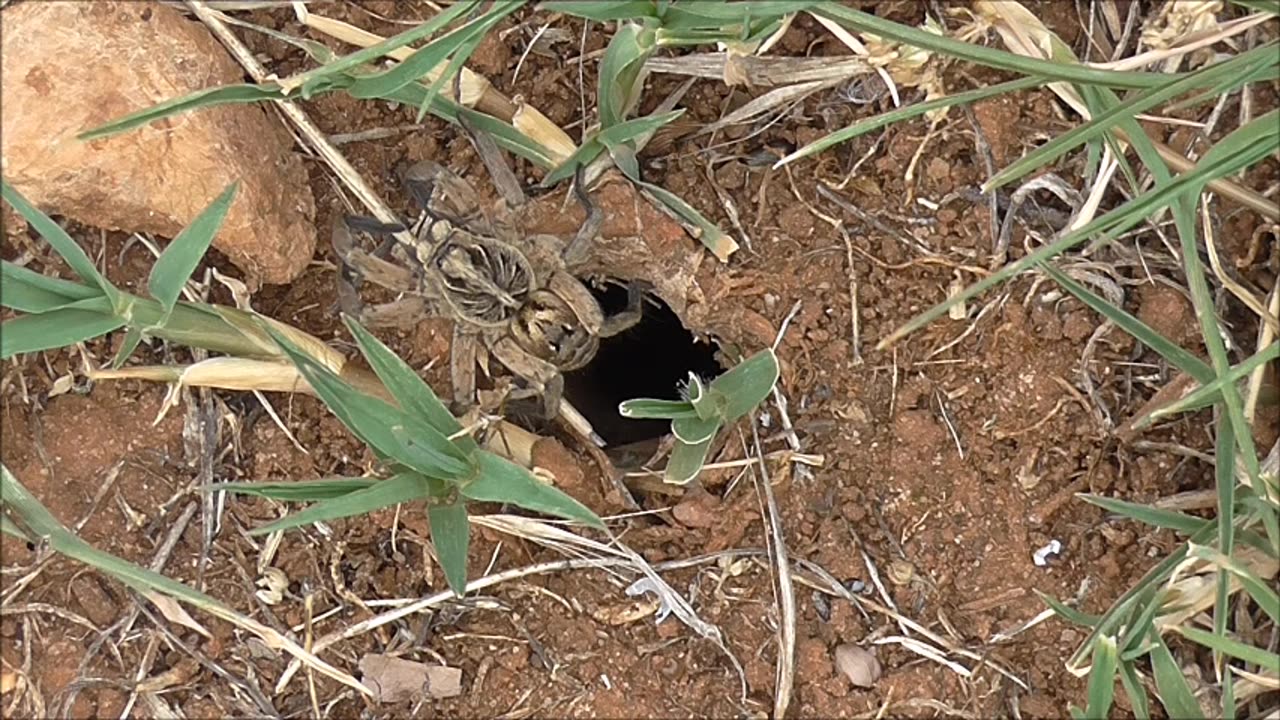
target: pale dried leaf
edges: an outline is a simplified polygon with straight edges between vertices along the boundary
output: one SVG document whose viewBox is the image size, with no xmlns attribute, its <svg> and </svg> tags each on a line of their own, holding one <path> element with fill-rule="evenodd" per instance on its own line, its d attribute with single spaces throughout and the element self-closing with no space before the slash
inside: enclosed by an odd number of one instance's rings
<svg viewBox="0 0 1280 720">
<path fill-rule="evenodd" d="M 208 639 L 212 639 L 212 634 L 187 613 L 185 609 L 175 600 L 167 596 L 154 591 L 145 591 L 141 593 L 170 621 L 193 630 Z"/>
<path fill-rule="evenodd" d="M 361 659 L 358 666 L 362 674 L 362 682 L 373 691 L 378 702 L 387 704 L 418 700 L 422 698 L 443 699 L 458 696 L 461 692 L 462 671 L 457 668 L 435 666 L 380 654 L 366 654 Z"/>
</svg>

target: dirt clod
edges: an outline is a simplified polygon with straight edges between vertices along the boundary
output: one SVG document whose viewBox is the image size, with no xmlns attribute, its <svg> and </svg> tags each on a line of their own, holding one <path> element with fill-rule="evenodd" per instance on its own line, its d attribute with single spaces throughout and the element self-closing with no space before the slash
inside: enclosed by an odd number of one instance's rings
<svg viewBox="0 0 1280 720">
<path fill-rule="evenodd" d="M 214 244 L 253 279 L 278 284 L 292 280 L 309 262 L 315 246 L 314 205 L 305 168 L 291 151 L 289 134 L 259 106 L 232 105 L 186 113 L 109 138 L 85 142 L 76 135 L 151 105 L 215 85 L 242 82 L 243 73 L 202 26 L 159 3 L 102 2 L 94 3 L 21 3 L 5 9 L 2 27 L 4 101 L 0 118 L 4 176 L 35 205 L 92 226 L 173 237 L 234 180 L 242 182 L 237 198 Z"/>
</svg>

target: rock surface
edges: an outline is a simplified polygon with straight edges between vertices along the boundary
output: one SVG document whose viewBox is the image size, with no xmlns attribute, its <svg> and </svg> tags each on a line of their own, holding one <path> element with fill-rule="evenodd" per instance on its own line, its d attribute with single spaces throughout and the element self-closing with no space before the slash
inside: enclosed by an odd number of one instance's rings
<svg viewBox="0 0 1280 720">
<path fill-rule="evenodd" d="M 0 30 L 0 76 L 4 101 L 0 106 L 0 151 L 5 179 L 41 208 L 95 227 L 172 237 L 234 180 L 242 181 L 238 196 L 214 244 L 255 282 L 284 283 L 295 277 L 310 260 L 316 244 L 315 208 L 304 166 L 291 151 L 289 134 L 260 106 L 238 105 L 204 109 L 158 121 L 123 134 L 89 142 L 76 139 L 77 134 L 159 102 L 218 85 L 243 81 L 242 72 L 205 28 L 171 8 L 153 2 L 23 3 L 4 9 Z"/>
</svg>

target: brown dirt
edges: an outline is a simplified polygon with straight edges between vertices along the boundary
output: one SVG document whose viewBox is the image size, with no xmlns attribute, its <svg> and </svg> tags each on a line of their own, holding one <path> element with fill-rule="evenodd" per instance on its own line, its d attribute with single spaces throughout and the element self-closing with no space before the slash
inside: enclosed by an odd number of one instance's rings
<svg viewBox="0 0 1280 720">
<path fill-rule="evenodd" d="M 886 353 L 872 350 L 875 341 L 945 296 L 954 279 L 974 281 L 992 243 L 987 206 L 950 194 L 976 187 L 985 176 L 970 124 L 956 112 L 932 138 L 912 184 L 902 174 L 928 130 L 921 121 L 890 127 L 877 153 L 839 195 L 884 224 L 870 227 L 816 195 L 818 181 L 838 183 L 875 140 L 865 138 L 793 167 L 794 189 L 805 202 L 845 221 L 853 247 L 851 268 L 842 235 L 799 203 L 787 174 L 746 165 L 743 155 L 794 145 L 874 110 L 815 98 L 798 115 L 755 138 L 722 148 L 714 177 L 736 206 L 753 242 L 721 265 L 657 218 L 643 221 L 648 246 L 666 251 L 646 261 L 651 276 L 673 277 L 667 267 L 684 267 L 702 298 L 686 298 L 689 324 L 749 351 L 767 344 L 794 303 L 802 303 L 781 344 L 782 386 L 802 449 L 826 458 L 810 479 L 779 462 L 770 466 L 790 556 L 818 564 L 840 580 L 870 582 L 863 553 L 873 561 L 901 613 L 1017 675 L 1026 691 L 985 665 L 967 679 L 894 644 L 877 646 L 884 674 L 873 689 L 853 688 L 832 664 L 835 647 L 900 634 L 892 621 L 798 586 L 797 657 L 793 717 L 871 716 L 888 701 L 895 715 L 1057 717 L 1084 698 L 1084 682 L 1062 668 L 1084 633 L 1053 618 L 1001 645 L 985 644 L 994 633 L 1015 629 L 1045 608 L 1034 592 L 1070 599 L 1084 588 L 1082 610 L 1099 613 L 1175 543 L 1175 536 L 1108 519 L 1073 495 L 1092 491 L 1141 502 L 1212 484 L 1209 467 L 1166 452 L 1136 450 L 1112 440 L 1079 385 L 1084 353 L 1100 319 L 1074 301 L 1045 302 L 1047 287 L 1022 278 L 972 304 L 965 321 L 940 320 Z M 764 717 L 773 705 L 778 619 L 767 565 L 747 561 L 714 563 L 666 575 L 721 632 L 744 668 L 746 692 L 726 655 L 673 619 L 610 624 L 634 604 L 607 574 L 585 571 L 536 576 L 486 590 L 489 602 L 454 605 L 336 646 L 325 658 L 354 672 L 359 655 L 395 647 L 414 659 L 440 659 L 463 670 L 463 695 L 419 710 L 420 716 Z M 146 565 L 193 493 L 194 467 L 183 450 L 181 406 L 152 428 L 164 389 L 135 383 L 100 384 L 48 399 L 54 379 L 79 365 L 79 357 L 53 352 L 4 369 L 3 460 L 64 524 L 86 520 L 81 535 L 101 548 Z M 317 626 L 322 634 L 368 616 L 348 599 L 419 597 L 445 587 L 424 543 L 425 525 L 417 508 L 332 523 L 334 537 L 290 531 L 275 558 L 291 582 L 284 602 L 268 607 L 252 597 L 259 549 L 238 531 L 278 516 L 280 508 L 260 500 L 231 499 L 199 583 L 213 596 L 280 629 L 303 621 L 302 595 L 315 589 L 317 615 L 341 604 L 347 608 Z M 126 588 L 63 558 L 53 558 L 16 601 L 28 609 L 0 619 L 0 655 L 5 668 L 35 668 L 27 694 L 38 692 L 53 712 L 96 634 L 33 605 L 62 607 L 104 629 L 132 603 Z M 299 479 L 364 472 L 373 460 L 312 398 L 269 398 L 307 453 L 300 452 L 251 397 L 223 393 L 241 428 L 220 438 L 216 479 Z M 705 493 L 679 498 L 639 494 L 652 515 L 627 521 L 625 540 L 652 562 L 766 544 L 759 502 L 748 480 L 727 493 L 728 476 L 711 476 Z M 453 129 L 429 117 L 420 131 L 343 147 L 350 160 L 394 206 L 408 204 L 393 179 L 397 162 L 433 157 L 474 178 L 484 177 L 474 153 Z M 514 87 L 510 65 L 528 39 L 518 30 L 488 45 L 474 64 L 508 95 L 522 93 L 559 124 L 578 120 L 577 66 L 531 53 Z M 985 102 L 972 110 L 998 165 L 1018 156 L 1035 137 L 1065 127 L 1047 92 Z M 255 309 L 325 338 L 339 338 L 332 266 L 318 262 L 291 285 L 266 287 L 254 296 Z M 1113 331 L 1095 345 L 1089 368 L 1115 423 L 1121 422 L 1168 378 L 1139 376 L 1132 364 L 1156 359 Z M 110 683 L 131 683 L 154 631 L 144 617 L 112 653 L 97 652 L 82 675 L 110 679 L 81 690 L 71 711 L 77 717 L 119 713 L 128 694 Z M 202 618 L 216 634 L 211 641 L 174 626 L 184 641 L 238 677 L 255 677 L 268 696 L 285 660 L 219 622 Z M 644 160 L 646 174 L 729 228 L 729 221 L 706 173 L 700 142 L 677 142 L 663 161 Z M 332 94 L 303 104 L 326 133 L 411 124 L 414 113 Z M 157 697 L 192 718 L 253 712 L 222 678 L 194 667 L 193 678 Z M 409 332 L 382 336 L 416 368 L 435 362 L 426 378 L 442 392 L 447 386 L 448 324 L 434 319 Z M 563 556 L 483 529 L 475 534 L 469 561 L 475 575 L 497 554 L 495 572 Z M 1158 322 L 1194 350 L 1189 311 L 1178 295 L 1157 287 L 1129 294 L 1129 309 Z M 708 123 L 752 94 L 702 81 L 684 98 L 692 120 Z M 203 527 L 198 513 L 166 565 L 168 574 L 195 583 Z M 105 236 L 112 279 L 141 285 L 150 263 L 136 249 L 117 267 L 121 238 Z M 319 676 L 315 693 L 332 717 L 366 716 L 363 703 Z M 814 24 L 801 17 L 782 46 L 792 52 L 839 52 Z M 322 164 L 309 160 L 321 228 L 343 207 Z M 1147 438 L 1208 449 L 1202 417 L 1156 429 Z M 302 66 L 296 50 L 250 34 L 243 37 L 283 75 Z M 38 560 L 31 547 L 4 537 L 5 591 Z M 559 470 L 571 486 L 591 485 L 595 465 L 560 449 L 542 450 L 548 465 L 584 468 L 587 480 Z M 305 676 L 272 700 L 281 714 L 311 714 Z M 323 10 L 384 35 L 400 30 L 346 4 Z M 606 189 L 604 204 L 623 229 L 644 210 Z M 151 677 L 190 660 L 162 639 Z M 302 35 L 289 11 L 254 12 L 254 21 Z M 858 283 L 862 347 L 851 340 L 850 278 Z M 1065 548 L 1047 568 L 1034 566 L 1031 554 L 1054 538 Z M 645 112 L 675 86 L 672 78 L 653 78 Z M 368 2 L 370 12 L 403 18 L 399 3 Z M 902 238 L 933 248 L 940 260 L 924 261 Z M 410 707 L 373 707 L 371 717 L 404 716 Z M 77 232 L 94 255 L 103 247 L 98 232 Z M 113 485 L 94 509 L 93 496 L 118 465 Z M 19 237 L 6 239 L 6 259 L 27 248 Z M 101 362 L 110 343 L 95 340 L 87 350 Z M 589 34 L 586 52 L 603 48 L 604 33 Z M 948 199 L 936 213 L 910 201 Z M 787 447 L 779 436 L 762 438 L 767 452 Z M 577 55 L 576 42 L 554 46 L 561 56 Z M 520 161 L 517 171 L 532 180 L 541 174 Z M 741 457 L 736 440 L 717 459 Z M 143 349 L 147 362 L 163 362 L 160 351 Z M 582 499 L 605 511 L 597 491 Z M 627 273 L 600 260 L 601 272 Z"/>
</svg>

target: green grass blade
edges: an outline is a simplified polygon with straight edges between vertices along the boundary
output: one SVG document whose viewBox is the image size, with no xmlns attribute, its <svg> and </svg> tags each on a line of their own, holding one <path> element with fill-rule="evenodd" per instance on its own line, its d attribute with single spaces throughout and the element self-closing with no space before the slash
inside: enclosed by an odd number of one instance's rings
<svg viewBox="0 0 1280 720">
<path fill-rule="evenodd" d="M 393 458 L 429 477 L 451 480 L 461 479 L 473 475 L 474 469 L 469 457 L 443 435 L 428 425 L 425 420 L 419 420 L 377 398 L 360 393 L 327 368 L 315 361 L 268 324 L 263 325 L 286 353 L 329 409 L 359 438 L 386 457 Z M 405 447 L 404 437 L 416 438 L 413 447 Z"/>
<path fill-rule="evenodd" d="M 548 0 L 539 4 L 538 9 L 546 12 L 557 13 L 603 22 L 630 20 L 657 19 L 654 3 L 650 0 Z"/>
<path fill-rule="evenodd" d="M 1278 661 L 1276 655 L 1263 648 L 1254 646 L 1229 638 L 1184 625 L 1172 628 L 1177 632 L 1185 637 L 1210 649 L 1217 653 L 1221 653 L 1258 666 L 1276 668 Z"/>
<path fill-rule="evenodd" d="M 367 64 L 376 62 L 386 54 L 430 36 L 477 6 L 479 0 L 465 0 L 455 3 L 423 23 L 368 47 L 343 56 L 321 66 L 282 80 L 281 85 L 288 88 L 301 87 L 303 96 L 310 96 L 321 81 Z"/>
<path fill-rule="evenodd" d="M 1057 614 L 1070 623 L 1086 627 L 1096 627 L 1101 620 L 1101 616 L 1085 613 L 1069 606 L 1053 597 L 1038 590 L 1032 591 Z"/>
<path fill-rule="evenodd" d="M 226 612 L 231 612 L 212 598 L 181 583 L 94 548 L 75 535 L 58 521 L 12 474 L 6 465 L 0 464 L 0 496 L 5 507 L 26 525 L 31 533 L 45 540 L 53 550 L 108 574 L 132 588 L 141 592 L 159 591 L 204 609 L 221 608 Z"/>
<path fill-rule="evenodd" d="M 1119 666 L 1120 678 L 1134 712 L 1134 717 L 1143 720 L 1151 717 L 1150 707 L 1146 690 L 1139 677 L 1137 672 L 1132 663 L 1121 662 Z"/>
<path fill-rule="evenodd" d="M 277 83 L 241 84 L 217 87 L 199 91 L 154 105 L 80 134 L 76 137 L 84 142 L 125 132 L 159 119 L 205 107 L 228 104 L 254 103 L 283 98 L 283 92 Z"/>
<path fill-rule="evenodd" d="M 844 27 L 861 32 L 870 33 L 882 38 L 980 64 L 1022 74 L 1033 74 L 1070 82 L 1128 88 L 1148 88 L 1164 82 L 1170 75 L 1152 73 L 1106 71 L 1072 63 L 1061 63 L 1024 57 L 1010 52 L 992 49 L 957 40 L 885 19 L 831 2 L 825 2 L 810 11 L 836 22 Z"/>
<path fill-rule="evenodd" d="M 1049 79 L 1033 76 L 951 95 L 933 100 L 914 104 L 858 121 L 844 129 L 831 133 L 800 148 L 779 160 L 773 165 L 776 169 L 800 159 L 819 153 L 829 148 L 880 128 L 911 119 L 935 110 L 977 102 L 990 97 L 1002 95 L 1042 86 L 1048 83 Z"/>
<path fill-rule="evenodd" d="M 1267 13 L 1274 15 L 1280 15 L 1280 0 L 1230 0 L 1231 3 L 1241 7 L 1247 8 L 1256 12 Z"/>
<path fill-rule="evenodd" d="M 1085 717 L 1107 720 L 1113 701 L 1115 678 L 1118 659 L 1115 637 L 1102 636 L 1095 640 L 1092 665 L 1087 688 L 1087 705 L 1084 713 Z"/>
<path fill-rule="evenodd" d="M 696 417 L 697 414 L 689 402 L 642 398 L 623 401 L 619 406 L 619 414 L 623 417 L 631 419 L 674 419 L 680 417 Z"/>
<path fill-rule="evenodd" d="M 135 350 L 143 338 L 143 329 L 139 326 L 135 325 L 128 328 L 124 338 L 119 349 L 113 358 L 111 364 L 111 368 L 116 369 L 122 367 Z"/>
<path fill-rule="evenodd" d="M 641 78 L 644 63 L 656 47 L 652 31 L 644 29 L 632 23 L 625 23 L 620 26 L 611 39 L 599 66 L 598 73 L 597 103 L 601 130 L 608 129 L 624 121 L 638 95 L 638 84 Z"/>
<path fill-rule="evenodd" d="M 1280 622 L 1280 595 L 1271 585 L 1264 581 L 1237 560 L 1228 557 L 1217 550 L 1206 546 L 1193 544 L 1189 551 L 1191 555 L 1213 562 L 1223 569 L 1235 575 L 1245 590 L 1264 612 L 1275 622 Z"/>
<path fill-rule="evenodd" d="M 693 417 L 683 417 L 674 419 L 672 423 L 672 433 L 678 441 L 687 444 L 694 445 L 708 441 L 716 435 L 722 425 L 720 419 L 715 417 L 705 419 L 697 416 Z"/>
<path fill-rule="evenodd" d="M 147 286 L 149 294 L 159 302 L 164 310 L 164 315 L 160 324 L 167 320 L 183 287 L 208 249 L 225 218 L 233 202 L 239 186 L 239 181 L 234 181 L 222 193 L 173 239 L 157 259 L 150 273 Z"/>
<path fill-rule="evenodd" d="M 12 519 L 6 514 L 0 513 L 0 531 L 25 542 L 36 543 L 38 539 L 32 537 Z"/>
<path fill-rule="evenodd" d="M 1159 354 L 1171 364 L 1201 382 L 1210 382 L 1214 377 L 1213 369 L 1198 357 L 1163 336 L 1134 316 L 1099 296 L 1067 275 L 1050 263 L 1044 263 L 1039 267 L 1065 289 L 1086 305 Z"/>
<path fill-rule="evenodd" d="M 126 320 L 109 314 L 67 307 L 35 315 L 26 315 L 0 323 L 0 359 L 7 359 L 21 353 L 60 348 L 103 335 L 124 326 Z"/>
<path fill-rule="evenodd" d="M 1141 428 L 1160 418 L 1206 407 L 1219 402 L 1222 385 L 1234 384 L 1244 379 L 1258 367 L 1273 361 L 1280 356 L 1280 340 L 1269 345 L 1233 367 L 1225 374 L 1210 381 L 1180 399 L 1154 411 L 1136 425 Z"/>
<path fill-rule="evenodd" d="M 61 227 L 48 216 L 33 205 L 6 181 L 0 180 L 0 195 L 47 241 L 69 266 L 85 283 L 96 285 L 111 301 L 113 306 L 117 305 L 120 293 L 97 269 L 93 262 L 75 240 Z"/>
<path fill-rule="evenodd" d="M 499 0 L 486 14 L 455 29 L 428 43 L 387 71 L 358 77 L 347 90 L 356 98 L 370 98 L 383 97 L 417 81 L 455 52 L 468 45 L 473 49 L 483 35 L 496 24 L 523 4 L 523 0 Z M 429 89 L 423 103 L 429 103 L 433 93 Z"/>
<path fill-rule="evenodd" d="M 456 125 L 459 115 L 464 115 L 476 129 L 490 135 L 500 147 L 521 157 L 544 169 L 549 169 L 557 166 L 557 161 L 546 148 L 535 142 L 508 123 L 491 116 L 457 104 L 445 97 L 437 95 L 429 100 L 428 112 Z M 428 99 L 427 87 L 420 83 L 412 83 L 379 98 L 420 109 Z"/>
<path fill-rule="evenodd" d="M 288 502 L 314 502 L 341 497 L 356 491 L 366 489 L 381 481 L 377 478 L 367 477 L 332 477 L 313 480 L 277 482 L 236 482 L 214 483 L 203 486 L 203 491 L 216 492 L 222 491 L 271 499 Z"/>
<path fill-rule="evenodd" d="M 765 349 L 748 358 L 733 368 L 712 380 L 709 386 L 710 391 L 721 393 L 726 400 L 721 417 L 726 424 L 734 421 L 750 412 L 769 395 L 778 379 L 780 371 L 778 359 L 772 349 Z"/>
<path fill-rule="evenodd" d="M 1150 636 L 1152 643 L 1151 655 L 1153 670 L 1153 675 L 1157 689 L 1157 695 L 1171 718 L 1185 719 L 1204 718 L 1203 713 L 1177 663 L 1158 633 L 1152 632 Z"/>
<path fill-rule="evenodd" d="M 697 444 L 690 444 L 676 440 L 664 471 L 664 482 L 671 484 L 684 485 L 692 481 L 704 466 L 711 445 L 714 439 L 714 435 Z"/>
<path fill-rule="evenodd" d="M 470 534 L 470 527 L 465 505 L 462 501 L 449 504 L 431 503 L 426 507 L 430 524 L 430 537 L 436 551 L 436 555 L 445 574 L 447 582 L 456 595 L 460 597 L 465 594 L 467 575 L 467 565 Z"/>
<path fill-rule="evenodd" d="M 749 18 L 752 22 L 772 20 L 820 6 L 819 0 L 752 0 L 748 2 L 690 2 L 676 3 L 663 15 L 661 25 L 663 30 L 707 29 L 723 32 L 735 25 L 743 25 Z"/>
<path fill-rule="evenodd" d="M 382 508 L 426 498 L 430 490 L 429 479 L 416 473 L 403 473 L 375 483 L 367 488 L 350 492 L 341 496 L 321 501 L 299 512 L 290 514 L 271 523 L 251 530 L 250 535 L 260 535 L 319 522 L 366 514 Z"/>
<path fill-rule="evenodd" d="M 1274 152 L 1274 143 L 1267 143 L 1280 129 L 1270 128 L 1258 120 L 1265 120 L 1276 125 L 1280 110 L 1269 114 L 1230 134 L 1228 138 L 1239 135 L 1228 151 L 1214 152 L 1221 149 L 1226 138 L 1205 154 L 1193 169 L 1176 177 L 1167 184 L 1157 186 L 1137 196 L 1122 206 L 1101 216 L 1072 232 L 1035 250 L 915 317 L 878 342 L 876 348 L 882 350 L 946 313 L 953 306 L 967 301 L 1033 266 L 1064 252 L 1088 238 L 1098 236 L 1099 241 L 1107 241 L 1140 224 L 1160 209 L 1170 204 L 1182 193 L 1192 189 L 1198 192 L 1210 179 L 1229 175 L 1254 164 Z"/>
<path fill-rule="evenodd" d="M 549 188 L 571 177 L 579 166 L 585 166 L 591 162 L 605 150 L 605 146 L 595 137 L 587 140 L 568 157 L 549 172 L 539 184 L 539 188 Z"/>
<path fill-rule="evenodd" d="M 525 509 L 578 521 L 590 526 L 603 529 L 603 523 L 591 510 L 563 492 L 537 479 L 527 470 L 491 453 L 481 451 L 478 456 L 480 468 L 478 476 L 460 486 L 459 491 L 463 496 L 471 500 L 513 504 Z"/>
<path fill-rule="evenodd" d="M 722 262 L 726 262 L 728 258 L 737 248 L 737 243 L 720 229 L 718 225 L 710 221 L 692 206 L 678 196 L 662 187 L 641 181 L 640 185 L 652 194 L 666 207 L 697 228 L 699 241 Z"/>
<path fill-rule="evenodd" d="M 1077 496 L 1087 502 L 1114 513 L 1154 527 L 1171 529 L 1184 534 L 1195 535 L 1213 522 L 1183 513 L 1092 494 L 1082 493 Z"/>
<path fill-rule="evenodd" d="M 1235 534 L 1235 514 L 1236 510 L 1235 493 L 1236 482 L 1235 471 L 1236 467 L 1234 429 L 1230 422 L 1223 422 L 1221 417 L 1216 424 L 1215 453 L 1215 480 L 1218 504 L 1217 520 L 1218 528 L 1218 548 L 1225 556 L 1230 556 L 1236 541 Z M 1213 631 L 1220 639 L 1225 639 L 1230 611 L 1230 575 L 1226 569 L 1220 567 L 1217 574 L 1213 615 Z M 1215 653 L 1214 662 L 1216 666 L 1220 664 L 1221 658 Z"/>
<path fill-rule="evenodd" d="M 357 342 L 363 355 L 379 378 L 406 412 L 422 418 L 443 436 L 450 437 L 462 431 L 463 427 L 444 405 L 428 384 L 415 373 L 412 368 L 350 316 L 343 315 L 343 320 Z M 479 446 L 470 436 L 463 435 L 453 441 L 468 455 Z"/>
<path fill-rule="evenodd" d="M 647 133 L 651 133 L 675 120 L 685 113 L 685 109 L 678 109 L 673 111 L 655 114 L 623 121 L 603 129 L 597 134 L 596 139 L 606 147 L 611 148 L 617 145 L 629 142 Z"/>
<path fill-rule="evenodd" d="M 1131 118 L 1193 90 L 1250 72 L 1257 65 L 1277 66 L 1280 62 L 1277 44 L 1273 42 L 1185 76 L 1175 78 L 1146 90 L 1134 93 L 1132 97 L 1097 113 L 1092 120 L 1057 136 L 998 172 L 982 185 L 983 192 L 989 192 L 1040 167 L 1047 165 L 1078 146 L 1112 130 L 1120 119 Z"/>
<path fill-rule="evenodd" d="M 0 306 L 26 313 L 40 313 L 56 309 L 77 301 L 102 295 L 99 289 L 80 283 L 49 277 L 7 261 L 0 261 Z"/>
</svg>

